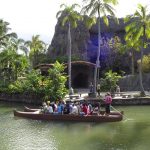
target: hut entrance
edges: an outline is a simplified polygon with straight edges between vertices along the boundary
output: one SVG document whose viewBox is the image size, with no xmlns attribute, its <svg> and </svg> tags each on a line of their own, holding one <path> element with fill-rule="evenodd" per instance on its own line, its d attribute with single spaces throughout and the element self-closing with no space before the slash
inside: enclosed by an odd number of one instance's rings
<svg viewBox="0 0 150 150">
<path fill-rule="evenodd" d="M 83 73 L 81 73 L 77 74 L 74 78 L 73 83 L 73 87 L 76 88 L 88 88 L 88 75 Z"/>
</svg>

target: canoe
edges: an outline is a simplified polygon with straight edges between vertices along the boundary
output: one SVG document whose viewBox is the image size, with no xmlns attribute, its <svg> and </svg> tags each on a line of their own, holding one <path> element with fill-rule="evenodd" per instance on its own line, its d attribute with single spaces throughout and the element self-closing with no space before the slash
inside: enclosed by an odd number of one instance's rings
<svg viewBox="0 0 150 150">
<path fill-rule="evenodd" d="M 114 122 L 121 121 L 123 119 L 123 115 L 122 114 L 114 115 L 108 115 L 110 116 L 102 115 L 91 115 L 83 116 L 79 115 L 63 114 L 64 115 L 58 114 L 43 114 L 38 112 L 40 111 L 30 112 L 26 112 L 14 110 L 14 116 L 27 118 L 35 120 L 39 120 L 56 121 L 67 121 L 84 122 L 100 122 L 98 123 L 106 122 Z"/>
<path fill-rule="evenodd" d="M 24 111 L 27 112 L 34 112 L 39 110 L 41 109 L 36 109 L 30 108 L 26 106 L 24 106 Z"/>
<path fill-rule="evenodd" d="M 40 109 L 36 109 L 30 108 L 26 106 L 24 106 L 24 111 L 27 112 L 31 112 L 40 111 Z M 121 112 L 117 111 L 112 111 L 111 110 L 110 115 L 121 115 L 122 113 L 122 116 L 124 112 L 122 110 Z M 100 114 L 103 115 L 105 114 L 105 111 L 100 111 Z"/>
</svg>

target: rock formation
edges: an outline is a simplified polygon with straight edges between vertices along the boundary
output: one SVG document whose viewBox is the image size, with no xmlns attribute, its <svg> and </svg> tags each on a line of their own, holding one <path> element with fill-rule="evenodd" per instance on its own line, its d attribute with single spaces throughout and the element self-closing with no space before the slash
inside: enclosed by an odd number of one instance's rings
<svg viewBox="0 0 150 150">
<path fill-rule="evenodd" d="M 93 58 L 94 60 L 97 54 L 97 40 L 98 28 L 97 26 L 98 24 L 92 26 L 91 30 L 87 28 L 85 23 L 84 21 L 80 21 L 78 24 L 78 27 L 74 29 L 71 29 L 72 45 L 72 55 L 74 55 L 78 57 L 82 60 L 85 60 L 93 62 Z M 57 56 L 63 56 L 67 55 L 67 26 L 62 26 L 61 23 L 62 19 L 64 14 L 58 19 L 58 21 L 55 27 L 55 33 L 52 40 L 51 44 L 48 49 L 48 53 L 51 58 L 55 58 Z M 108 39 L 109 39 L 115 35 L 119 36 L 122 40 L 125 32 L 124 29 L 125 25 L 122 18 L 119 19 L 119 24 L 116 24 L 116 23 L 113 19 L 109 18 L 109 26 L 107 27 L 104 23 L 102 19 L 101 20 L 101 26 L 102 42 L 107 38 Z M 102 55 L 104 50 L 106 53 L 106 50 L 102 48 L 102 53 L 101 51 Z"/>
</svg>

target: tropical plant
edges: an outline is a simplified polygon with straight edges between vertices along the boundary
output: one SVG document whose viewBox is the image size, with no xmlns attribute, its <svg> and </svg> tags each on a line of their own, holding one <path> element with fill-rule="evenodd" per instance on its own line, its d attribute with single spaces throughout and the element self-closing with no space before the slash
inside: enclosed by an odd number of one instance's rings
<svg viewBox="0 0 150 150">
<path fill-rule="evenodd" d="M 94 75 L 94 93 L 96 93 L 97 76 L 98 71 L 100 67 L 100 55 L 101 51 L 100 46 L 101 35 L 100 18 L 103 17 L 104 23 L 107 25 L 109 25 L 109 21 L 107 17 L 107 15 L 111 15 L 108 17 L 112 17 L 115 18 L 114 10 L 112 6 L 110 5 L 115 5 L 117 4 L 117 0 L 84 0 L 82 1 L 86 4 L 83 8 L 81 12 L 85 13 L 83 14 L 88 14 L 90 16 L 88 20 L 87 20 L 89 27 L 93 25 L 93 23 L 96 23 L 96 19 L 95 16 L 98 15 L 98 20 L 97 18 L 98 26 L 98 47 L 96 63 Z"/>
<path fill-rule="evenodd" d="M 9 23 L 5 21 L 4 22 L 1 18 L 0 21 L 0 49 L 3 45 L 4 47 L 7 46 L 7 42 L 9 39 L 9 38 L 13 37 L 17 38 L 17 34 L 15 33 L 9 33 L 10 28 L 8 27 Z"/>
<path fill-rule="evenodd" d="M 127 43 L 122 43 L 120 38 L 117 36 L 116 36 L 110 39 L 112 40 L 109 41 L 109 45 L 111 49 L 111 53 L 109 53 L 113 55 L 112 56 L 115 61 L 113 63 L 113 67 L 111 68 L 116 68 L 114 67 L 116 60 L 117 62 L 117 66 L 119 66 L 123 69 L 124 68 L 121 64 L 123 63 L 120 61 L 122 58 L 120 57 L 126 57 L 127 59 L 128 55 L 131 60 L 131 64 L 128 65 L 131 66 L 131 74 L 134 75 L 135 73 L 135 54 L 140 51 L 140 44 L 138 43 L 133 43 L 131 39 L 132 39 L 132 35 L 131 34 L 130 38 L 126 38 L 126 34 L 125 36 L 125 42 Z M 120 59 L 118 63 L 118 60 L 116 56 L 119 55 L 120 53 L 119 59 Z M 124 61 L 125 59 L 125 58 L 123 59 Z"/>
<path fill-rule="evenodd" d="M 109 71 L 105 73 L 105 75 L 104 79 L 101 79 L 101 89 L 105 90 L 106 91 L 110 90 L 108 91 L 113 92 L 114 92 L 118 82 L 121 77 L 121 76 L 117 74 L 119 73 L 113 72 L 111 71 L 113 70 L 109 70 Z"/>
<path fill-rule="evenodd" d="M 144 55 L 143 57 L 143 61 L 142 66 L 143 72 L 148 73 L 150 72 L 150 54 L 148 55 Z"/>
<path fill-rule="evenodd" d="M 60 10 L 57 14 L 56 16 L 57 18 L 64 13 L 66 14 L 63 19 L 62 22 L 62 26 L 67 25 L 68 29 L 68 73 L 69 77 L 68 81 L 69 83 L 68 82 L 69 89 L 69 93 L 71 90 L 71 28 L 76 28 L 77 26 L 77 21 L 81 20 L 82 18 L 82 16 L 77 13 L 74 9 L 78 6 L 79 8 L 79 5 L 78 4 L 74 4 L 70 6 L 68 6 L 64 4 L 63 3 L 60 7 L 60 8 L 64 7 L 64 9 Z"/>
<path fill-rule="evenodd" d="M 51 101 L 55 101 L 60 100 L 64 98 L 68 91 L 65 84 L 66 84 L 67 78 L 66 74 L 64 72 L 65 66 L 56 61 L 54 65 L 53 64 L 53 68 L 50 68 L 48 71 L 49 75 L 48 75 L 46 80 L 45 81 L 46 86 L 45 89 L 45 97 L 49 97 Z"/>
<path fill-rule="evenodd" d="M 38 63 L 37 57 L 41 54 L 45 53 L 46 51 L 46 44 L 38 38 L 40 38 L 40 36 L 38 35 L 34 36 L 33 35 L 31 41 L 26 41 L 25 44 L 28 48 L 29 47 L 30 50 L 29 55 L 30 60 L 32 63 L 32 67 L 35 67 Z"/>
<path fill-rule="evenodd" d="M 149 39 L 150 37 L 150 16 L 148 12 L 147 6 L 142 6 L 140 3 L 138 6 L 138 10 L 132 15 L 128 15 L 125 20 L 125 21 L 127 24 L 126 29 L 125 27 L 126 33 L 126 39 L 130 39 L 131 45 L 135 45 L 137 42 L 139 46 L 140 44 L 141 50 L 141 61 L 138 63 L 139 69 L 140 84 L 141 94 L 143 96 L 145 96 L 145 93 L 143 85 L 142 69 L 143 57 L 143 49 L 147 47 L 148 44 L 147 39 Z"/>
<path fill-rule="evenodd" d="M 121 67 L 122 69 L 124 68 L 122 62 L 123 61 L 119 61 L 123 58 L 121 57 L 124 57 L 125 52 L 124 48 L 124 44 L 122 44 L 120 37 L 119 37 L 115 35 L 115 36 L 112 37 L 108 42 L 109 48 L 110 46 L 111 51 L 110 51 L 105 64 L 108 65 L 109 70 L 111 69 L 116 71 L 118 70 L 119 72 Z M 107 71 L 107 68 L 106 69 Z"/>
<path fill-rule="evenodd" d="M 3 80 L 4 86 L 6 82 L 5 83 L 6 79 L 8 82 L 12 81 L 17 80 L 18 76 L 22 76 L 28 69 L 29 65 L 29 63 L 26 57 L 20 54 L 19 55 L 17 51 L 18 49 L 18 43 L 16 43 L 14 38 L 10 38 L 10 39 L 7 43 L 7 45 L 0 54 L 0 68 L 1 72 L 0 72 L 2 80 Z"/>
<path fill-rule="evenodd" d="M 52 68 L 50 68 L 48 72 L 49 72 L 48 76 L 45 77 L 41 75 L 39 71 L 37 70 L 33 70 L 27 74 L 25 79 L 23 80 L 18 80 L 13 83 L 9 85 L 9 92 L 14 93 L 29 93 L 37 95 L 42 95 L 43 99 L 43 101 L 48 100 L 54 101 L 58 100 L 63 99 L 67 92 L 68 92 L 65 86 L 66 80 L 67 82 L 67 77 L 64 73 L 64 69 L 65 69 L 64 65 L 59 63 L 60 62 L 55 62 L 55 63 Z"/>
</svg>

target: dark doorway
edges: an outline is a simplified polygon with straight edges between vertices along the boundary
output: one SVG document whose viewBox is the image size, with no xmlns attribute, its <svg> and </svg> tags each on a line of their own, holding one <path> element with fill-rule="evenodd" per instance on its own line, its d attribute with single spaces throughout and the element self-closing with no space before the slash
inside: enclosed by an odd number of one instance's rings
<svg viewBox="0 0 150 150">
<path fill-rule="evenodd" d="M 77 74 L 74 78 L 72 84 L 73 82 L 73 87 L 76 88 L 88 88 L 88 75 L 83 73 L 81 73 Z"/>
</svg>

